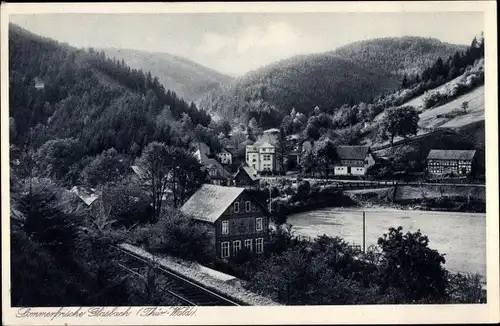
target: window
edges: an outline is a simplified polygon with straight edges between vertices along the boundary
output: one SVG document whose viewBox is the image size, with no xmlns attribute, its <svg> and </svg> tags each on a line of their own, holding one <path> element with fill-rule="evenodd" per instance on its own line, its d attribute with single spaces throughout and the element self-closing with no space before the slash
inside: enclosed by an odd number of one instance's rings
<svg viewBox="0 0 500 326">
<path fill-rule="evenodd" d="M 233 256 L 236 256 L 239 252 L 241 249 L 241 242 L 240 240 L 237 240 L 233 241 Z"/>
<path fill-rule="evenodd" d="M 229 242 L 222 242 L 221 245 L 221 257 L 223 258 L 228 257 L 230 256 L 229 249 Z"/>
<path fill-rule="evenodd" d="M 223 221 L 222 224 L 222 234 L 229 234 L 229 222 L 227 221 Z"/>
<path fill-rule="evenodd" d="M 245 249 L 247 249 L 248 251 L 252 251 L 252 239 L 247 239 L 244 241 Z"/>
<path fill-rule="evenodd" d="M 260 218 L 256 218 L 256 231 L 262 231 L 263 229 L 263 219 L 261 216 Z"/>
<path fill-rule="evenodd" d="M 234 205 L 234 213 L 239 213 L 239 202 L 235 202 Z"/>
<path fill-rule="evenodd" d="M 255 240 L 256 244 L 256 253 L 258 254 L 263 252 L 263 238 L 258 238 Z"/>
<path fill-rule="evenodd" d="M 250 212 L 251 210 L 251 203 L 250 201 L 246 201 L 245 204 L 245 210 L 246 212 Z"/>
</svg>

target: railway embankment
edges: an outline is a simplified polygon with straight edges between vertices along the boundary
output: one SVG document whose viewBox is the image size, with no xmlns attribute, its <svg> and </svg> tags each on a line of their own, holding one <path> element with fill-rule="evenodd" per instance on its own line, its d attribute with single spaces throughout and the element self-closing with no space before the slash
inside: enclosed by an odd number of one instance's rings
<svg viewBox="0 0 500 326">
<path fill-rule="evenodd" d="M 246 305 L 256 306 L 267 305 L 280 305 L 280 304 L 268 298 L 247 290 L 244 287 L 244 281 L 237 278 L 208 268 L 194 262 L 190 262 L 177 258 L 161 255 L 163 256 L 154 255 L 142 248 L 128 244 L 123 243 L 118 246 L 122 249 L 130 252 L 147 260 L 154 261 L 163 267 L 175 273 L 180 274 L 184 277 L 193 281 L 215 292 L 222 294 L 227 297 L 240 302 Z"/>
</svg>

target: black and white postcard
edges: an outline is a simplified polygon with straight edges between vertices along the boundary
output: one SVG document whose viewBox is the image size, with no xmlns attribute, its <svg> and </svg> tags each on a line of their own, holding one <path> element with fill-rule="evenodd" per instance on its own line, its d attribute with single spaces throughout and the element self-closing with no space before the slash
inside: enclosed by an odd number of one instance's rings
<svg viewBox="0 0 500 326">
<path fill-rule="evenodd" d="M 497 95 L 496 3 L 492 1 L 357 2 L 6 4 L 1 6 L 2 294 L 4 325 L 260 324 L 447 323 L 499 322 L 498 100 Z"/>
</svg>

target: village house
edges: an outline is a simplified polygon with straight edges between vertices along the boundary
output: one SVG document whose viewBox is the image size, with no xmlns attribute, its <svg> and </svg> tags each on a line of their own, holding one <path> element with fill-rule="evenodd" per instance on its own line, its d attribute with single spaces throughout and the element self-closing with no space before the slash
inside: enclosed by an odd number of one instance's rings
<svg viewBox="0 0 500 326">
<path fill-rule="evenodd" d="M 218 157 L 220 162 L 223 164 L 230 165 L 232 164 L 232 156 L 233 156 L 229 149 L 225 148 L 223 148 L 220 153 L 217 154 Z"/>
<path fill-rule="evenodd" d="M 208 226 L 211 237 L 212 251 L 214 257 L 225 259 L 236 256 L 244 249 L 259 254 L 263 253 L 269 238 L 269 217 L 265 208 L 260 205 L 253 197 L 248 194 L 245 188 L 235 187 L 227 187 L 205 184 L 181 207 L 180 211 L 184 214 Z"/>
<path fill-rule="evenodd" d="M 362 176 L 366 175 L 367 169 L 371 166 L 375 164 L 375 160 L 371 152 L 370 147 L 366 146 L 337 146 L 336 151 L 337 155 L 337 159 L 334 165 L 334 175 L 340 175 L 338 176 L 347 175 Z"/>
<path fill-rule="evenodd" d="M 244 166 L 240 166 L 233 178 L 233 185 L 243 187 L 258 187 L 260 183 L 260 177 L 257 171 L 251 167 L 247 165 L 242 165 Z"/>
<path fill-rule="evenodd" d="M 216 159 L 211 157 L 210 148 L 205 144 L 201 142 L 197 142 L 195 145 L 195 150 L 194 154 L 202 165 L 206 170 L 209 176 L 211 183 L 217 185 L 229 185 L 231 181 L 231 175 Z"/>
<path fill-rule="evenodd" d="M 453 150 L 431 149 L 427 157 L 427 171 L 432 174 L 447 174 L 466 175 L 472 172 L 474 167 L 474 162 L 476 151 L 474 150 Z"/>
<path fill-rule="evenodd" d="M 278 166 L 277 157 L 279 154 L 280 149 L 278 145 L 279 139 L 279 129 L 274 128 L 263 131 L 263 134 L 255 143 L 246 145 L 246 164 L 259 172 L 264 171 L 273 172 L 277 171 Z"/>
<path fill-rule="evenodd" d="M 45 85 L 43 80 L 38 77 L 35 77 L 34 79 L 34 83 L 35 89 L 40 90 L 44 90 Z"/>
</svg>

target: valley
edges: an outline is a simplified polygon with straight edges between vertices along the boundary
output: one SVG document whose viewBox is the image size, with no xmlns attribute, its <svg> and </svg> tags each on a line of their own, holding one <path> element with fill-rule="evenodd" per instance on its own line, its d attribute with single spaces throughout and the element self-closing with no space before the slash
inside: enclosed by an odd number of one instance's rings
<svg viewBox="0 0 500 326">
<path fill-rule="evenodd" d="M 383 37 L 357 41 L 326 52 L 288 56 L 235 78 L 182 57 L 170 54 L 109 47 L 77 47 L 50 39 L 13 24 L 9 25 L 9 103 L 11 219 L 12 305 L 20 307 L 34 305 L 135 306 L 257 304 L 304 305 L 444 303 L 479 303 L 487 300 L 482 288 L 485 271 L 485 160 L 484 37 L 475 37 L 469 45 L 453 44 L 421 36 Z M 246 48 L 240 40 L 215 34 L 201 34 L 187 51 L 204 51 L 207 56 L 226 51 L 234 43 L 240 56 Z M 360 208 L 369 211 L 368 248 L 359 249 Z M 412 209 L 398 210 L 386 208 L 392 205 Z M 477 236 L 477 247 L 466 251 Z M 214 293 L 222 287 L 230 296 Z M 296 237 L 296 230 L 310 237 Z"/>
</svg>

